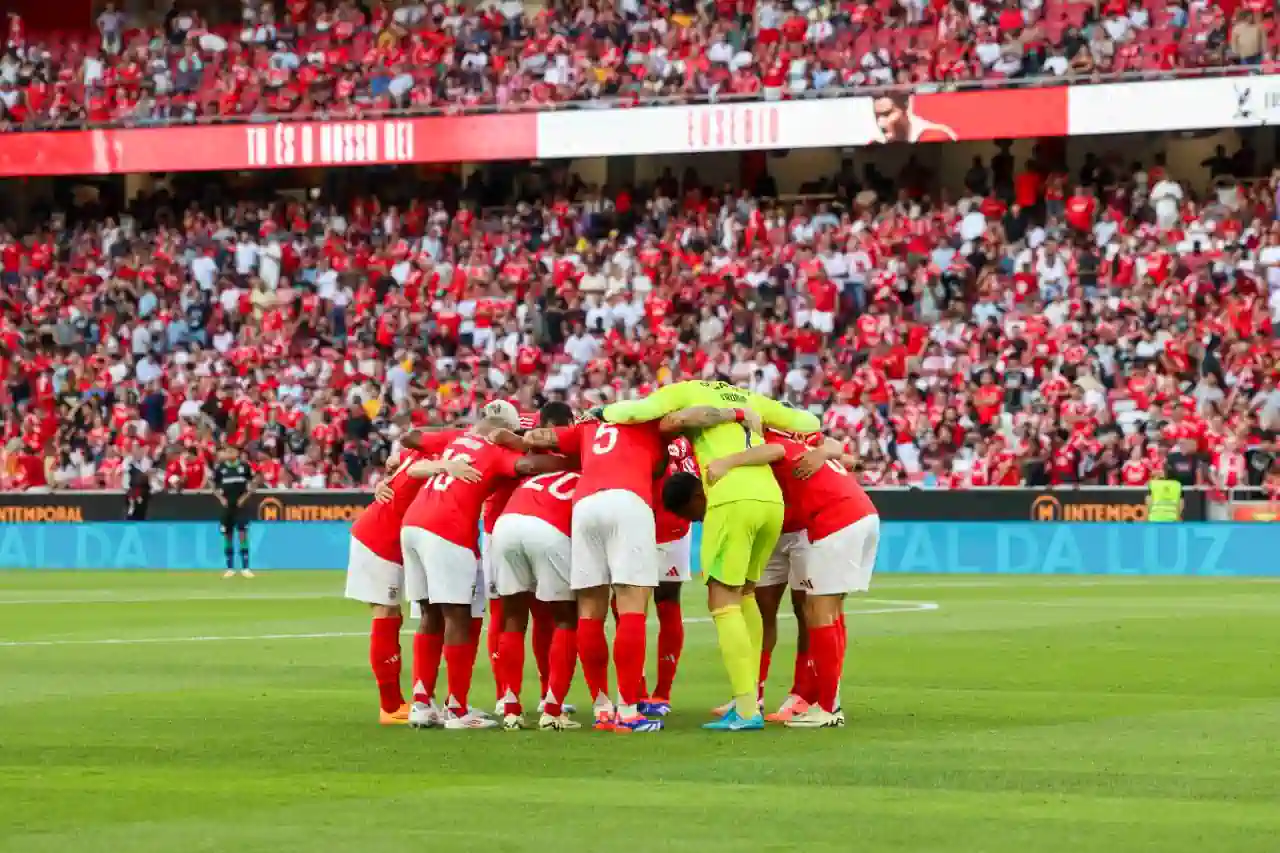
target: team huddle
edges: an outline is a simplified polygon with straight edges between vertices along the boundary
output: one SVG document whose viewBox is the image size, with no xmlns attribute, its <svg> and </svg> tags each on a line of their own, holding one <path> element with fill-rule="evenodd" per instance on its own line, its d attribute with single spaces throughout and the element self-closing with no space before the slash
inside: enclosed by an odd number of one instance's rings
<svg viewBox="0 0 1280 853">
<path fill-rule="evenodd" d="M 683 382 L 576 417 L 566 404 L 548 403 L 531 422 L 505 401 L 487 405 L 479 422 L 468 428 L 405 435 L 373 502 L 353 525 L 346 596 L 373 605 L 370 660 L 379 691 L 381 723 L 452 729 L 527 728 L 522 698 L 528 633 L 539 678 L 539 729 L 580 729 L 565 701 L 580 660 L 597 730 L 659 732 L 668 713 L 685 635 L 680 590 L 691 577 L 691 523 L 702 521 L 701 570 L 732 697 L 703 728 L 727 731 L 761 730 L 767 718 L 797 728 L 843 727 L 840 692 L 847 636 L 843 617 L 845 596 L 869 588 L 879 535 L 877 510 L 850 474 L 840 445 L 822 439 L 817 417 L 725 383 Z M 765 716 L 763 691 L 776 641 L 778 610 L 789 587 L 800 627 L 792 687 L 776 713 Z M 468 703 L 488 603 L 488 647 L 498 705 L 493 715 Z M 400 635 L 406 599 L 420 618 L 413 641 L 410 702 L 402 695 Z M 647 618 L 652 606 L 658 621 L 656 684 L 646 684 Z M 436 701 L 441 661 L 447 666 L 445 700 Z M 612 654 L 605 626 L 615 619 Z"/>
</svg>

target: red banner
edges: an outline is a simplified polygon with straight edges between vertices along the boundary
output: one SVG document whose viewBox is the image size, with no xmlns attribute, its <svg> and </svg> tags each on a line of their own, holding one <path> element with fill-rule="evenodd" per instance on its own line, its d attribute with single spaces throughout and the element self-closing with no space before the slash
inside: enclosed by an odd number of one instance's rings
<svg viewBox="0 0 1280 853">
<path fill-rule="evenodd" d="M 533 114 L 513 114 L 319 122 L 300 122 L 81 131 L 16 133 L 0 136 L 0 176 L 77 175 L 207 171 L 508 160 L 529 160 L 537 157 L 537 121 Z"/>
<path fill-rule="evenodd" d="M 1068 91 L 1064 86 L 1039 89 L 996 90 L 910 95 L 905 93 L 880 96 L 874 99 L 874 110 L 883 143 L 964 141 L 1061 136 L 1068 134 Z"/>
</svg>

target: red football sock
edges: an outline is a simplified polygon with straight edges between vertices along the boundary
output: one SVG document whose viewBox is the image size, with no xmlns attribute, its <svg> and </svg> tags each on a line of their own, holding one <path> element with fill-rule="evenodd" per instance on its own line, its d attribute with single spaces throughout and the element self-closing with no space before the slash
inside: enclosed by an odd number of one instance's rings
<svg viewBox="0 0 1280 853">
<path fill-rule="evenodd" d="M 836 624 L 838 625 L 841 647 L 841 660 L 843 666 L 843 661 L 847 647 L 847 630 L 845 613 L 841 612 L 838 617 Z"/>
<path fill-rule="evenodd" d="M 809 653 L 797 651 L 793 671 L 793 683 L 789 692 L 808 701 L 812 701 L 812 662 Z"/>
<path fill-rule="evenodd" d="M 442 648 L 447 668 L 447 682 L 449 694 L 448 705 L 461 715 L 467 713 L 469 694 L 475 662 L 475 652 L 470 645 L 446 645 Z"/>
<path fill-rule="evenodd" d="M 535 599 L 531 605 L 532 639 L 532 650 L 540 682 L 540 698 L 545 696 L 549 686 L 551 645 L 555 627 L 548 604 Z"/>
<path fill-rule="evenodd" d="M 563 704 L 570 688 L 577 662 L 577 633 L 573 630 L 556 628 L 553 632 L 550 649 L 548 688 L 545 694 L 546 700 L 545 713 L 552 716 L 559 716 L 563 711 Z"/>
<path fill-rule="evenodd" d="M 679 600 L 659 602 L 656 606 L 659 625 L 657 641 L 657 687 L 654 697 L 669 701 L 684 643 L 684 624 Z"/>
<path fill-rule="evenodd" d="M 411 673 L 413 684 L 413 702 L 429 703 L 434 696 L 441 660 L 443 644 L 443 633 L 431 634 L 415 633 L 413 640 L 413 655 Z"/>
<path fill-rule="evenodd" d="M 609 697 L 609 650 L 603 621 L 598 619 L 580 618 L 578 622 L 577 635 L 577 643 L 578 653 L 582 663 L 583 674 L 593 702 L 600 696 Z"/>
<path fill-rule="evenodd" d="M 771 663 L 771 652 L 762 650 L 760 658 L 759 674 L 758 679 L 758 698 L 761 702 L 764 699 L 765 687 L 767 681 Z"/>
<path fill-rule="evenodd" d="M 520 698 L 522 689 L 525 660 L 525 635 L 520 631 L 503 631 L 500 636 L 498 657 L 503 685 L 501 697 L 505 705 L 504 710 L 506 714 L 523 714 Z"/>
<path fill-rule="evenodd" d="M 810 652 L 815 664 L 817 704 L 824 710 L 834 713 L 839 689 L 841 648 L 838 624 L 834 623 L 810 630 Z"/>
<path fill-rule="evenodd" d="M 643 697 L 642 692 L 646 651 L 646 617 L 644 613 L 620 613 L 618 620 L 614 644 L 614 664 L 618 685 L 620 703 L 626 705 L 636 705 Z"/>
<path fill-rule="evenodd" d="M 370 663 L 379 692 L 380 706 L 384 711 L 393 712 L 405 704 L 400 682 L 402 665 L 399 635 L 403 621 L 401 616 L 374 618 L 372 622 L 370 640 Z"/>
<path fill-rule="evenodd" d="M 487 630 L 487 651 L 495 685 L 495 695 L 498 700 L 502 699 L 504 691 L 503 680 L 501 676 L 502 668 L 500 662 L 500 637 L 503 631 L 503 603 L 501 599 L 494 599 L 489 601 L 489 618 Z"/>
</svg>

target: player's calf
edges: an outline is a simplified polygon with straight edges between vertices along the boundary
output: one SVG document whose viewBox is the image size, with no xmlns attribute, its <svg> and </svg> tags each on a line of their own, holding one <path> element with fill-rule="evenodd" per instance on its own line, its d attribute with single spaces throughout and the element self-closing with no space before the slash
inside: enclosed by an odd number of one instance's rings
<svg viewBox="0 0 1280 853">
<path fill-rule="evenodd" d="M 639 711 L 646 716 L 665 716 L 670 713 L 672 690 L 684 644 L 685 634 L 681 600 L 682 582 L 662 582 L 653 593 L 658 621 L 656 680 L 655 689 L 639 703 Z"/>
</svg>

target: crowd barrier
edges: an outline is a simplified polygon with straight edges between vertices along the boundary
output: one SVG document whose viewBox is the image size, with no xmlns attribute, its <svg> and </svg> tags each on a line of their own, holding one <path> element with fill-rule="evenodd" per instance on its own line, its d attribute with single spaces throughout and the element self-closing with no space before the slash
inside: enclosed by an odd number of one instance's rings
<svg viewBox="0 0 1280 853">
<path fill-rule="evenodd" d="M 904 488 L 867 489 L 883 518 L 890 521 L 987 521 L 1120 522 L 1145 521 L 1145 490 L 1132 488 L 1082 488 L 1070 489 L 994 488 L 957 491 Z M 0 495 L 0 523 L 103 522 L 124 520 L 126 502 L 123 492 L 89 492 L 15 493 Z M 252 519 L 269 522 L 305 522 L 352 521 L 372 498 L 367 491 L 337 491 L 271 490 L 252 495 L 247 511 Z M 148 521 L 204 521 L 219 518 L 220 506 L 210 493 L 159 493 L 150 500 Z M 1188 491 L 1184 520 L 1206 521 L 1206 502 L 1204 492 Z"/>
<path fill-rule="evenodd" d="M 1280 576 L 1274 528 L 1270 524 L 1214 523 L 1151 524 L 1067 522 L 1047 524 L 1030 521 L 990 522 L 940 522 L 884 521 L 877 565 L 878 572 L 1250 576 Z M 24 523 L 0 525 L 0 569 L 217 570 L 224 568 L 222 539 L 215 522 L 151 522 Z M 286 521 L 251 525 L 249 534 L 255 570 L 338 570 L 346 567 L 350 523 L 342 521 Z"/>
</svg>

